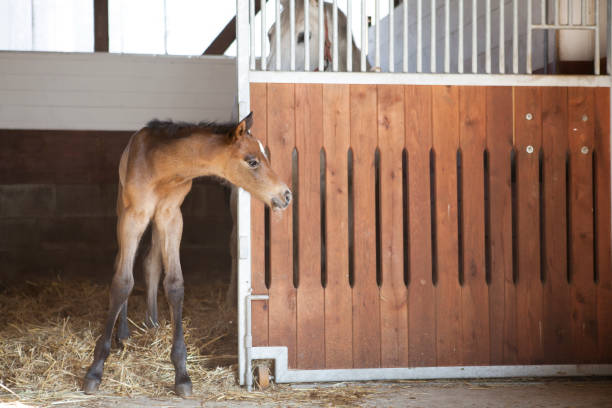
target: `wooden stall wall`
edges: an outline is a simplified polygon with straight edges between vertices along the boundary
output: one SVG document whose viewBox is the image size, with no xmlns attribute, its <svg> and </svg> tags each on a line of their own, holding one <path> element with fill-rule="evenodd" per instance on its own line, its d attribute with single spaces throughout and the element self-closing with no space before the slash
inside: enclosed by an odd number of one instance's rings
<svg viewBox="0 0 612 408">
<path fill-rule="evenodd" d="M 270 301 L 253 303 L 253 346 L 288 346 L 290 368 L 345 368 L 517 364 L 612 363 L 612 273 L 610 261 L 610 144 L 608 88 L 409 86 L 382 85 L 251 84 L 251 106 L 256 115 L 254 134 L 268 146 L 273 167 L 294 187 L 295 199 L 292 209 L 283 213 L 269 213 L 259 202 L 252 205 L 254 294 L 269 293 Z"/>
</svg>

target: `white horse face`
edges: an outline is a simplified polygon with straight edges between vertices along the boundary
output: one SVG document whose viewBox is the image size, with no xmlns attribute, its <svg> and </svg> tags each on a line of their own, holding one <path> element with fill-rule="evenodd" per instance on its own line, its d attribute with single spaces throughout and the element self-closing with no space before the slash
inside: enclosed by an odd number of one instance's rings
<svg viewBox="0 0 612 408">
<path fill-rule="evenodd" d="M 313 71 L 319 67 L 319 19 L 318 4 L 316 0 L 309 0 L 309 30 L 305 33 L 305 17 L 303 0 L 295 0 L 295 67 L 296 71 L 304 71 L 305 49 L 306 36 L 309 40 L 309 61 L 308 66 L 310 71 Z M 281 56 L 281 71 L 289 71 L 291 67 L 290 62 L 290 43 L 291 39 L 290 30 L 290 16 L 288 0 L 285 0 L 280 3 L 284 6 L 281 15 L 281 36 L 280 40 Z M 270 47 L 270 54 L 267 60 L 267 68 L 271 70 L 276 70 L 276 28 L 273 24 L 268 34 Z"/>
</svg>

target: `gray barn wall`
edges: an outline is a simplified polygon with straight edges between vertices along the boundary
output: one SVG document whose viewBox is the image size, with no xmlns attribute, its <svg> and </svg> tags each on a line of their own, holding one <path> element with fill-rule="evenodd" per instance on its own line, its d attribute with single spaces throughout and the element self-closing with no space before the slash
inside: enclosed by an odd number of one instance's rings
<svg viewBox="0 0 612 408">
<path fill-rule="evenodd" d="M 56 276 L 83 276 L 105 282 L 110 281 L 116 251 L 115 214 L 117 168 L 120 155 L 130 135 L 153 117 L 183 120 L 231 120 L 236 86 L 234 59 L 224 58 L 195 58 L 115 55 L 107 54 L 10 53 L 3 51 L 0 55 L 0 280 Z M 202 277 L 207 279 L 228 278 L 230 269 L 229 240 L 231 229 L 228 188 L 212 180 L 197 180 L 183 206 L 184 230 L 181 254 L 186 280 Z"/>
</svg>

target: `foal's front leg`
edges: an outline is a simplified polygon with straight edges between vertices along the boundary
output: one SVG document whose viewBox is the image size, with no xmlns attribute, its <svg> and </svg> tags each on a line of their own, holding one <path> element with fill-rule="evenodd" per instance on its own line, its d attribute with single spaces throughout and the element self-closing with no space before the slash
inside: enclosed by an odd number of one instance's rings
<svg viewBox="0 0 612 408">
<path fill-rule="evenodd" d="M 155 221 L 159 230 L 163 265 L 165 270 L 164 287 L 167 300 L 169 304 L 173 330 L 173 343 L 171 351 L 171 360 L 175 369 L 175 392 L 182 397 L 186 397 L 192 395 L 192 384 L 186 369 L 186 349 L 182 321 L 182 310 L 184 294 L 184 288 L 183 279 L 179 256 L 179 250 L 183 224 L 182 215 L 178 207 L 161 211 L 156 216 Z"/>
<path fill-rule="evenodd" d="M 119 313 L 123 307 L 127 307 L 127 300 L 134 283 L 132 270 L 135 256 L 139 241 L 150 218 L 143 212 L 138 213 L 124 213 L 119 215 L 118 224 L 118 238 L 119 250 L 116 261 L 116 270 L 111 284 L 109 312 L 105 323 L 103 335 L 99 338 L 94 351 L 94 360 L 85 377 L 84 384 L 84 393 L 89 394 L 96 392 L 100 384 L 105 361 L 110 353 L 111 341 L 113 329 Z"/>
</svg>

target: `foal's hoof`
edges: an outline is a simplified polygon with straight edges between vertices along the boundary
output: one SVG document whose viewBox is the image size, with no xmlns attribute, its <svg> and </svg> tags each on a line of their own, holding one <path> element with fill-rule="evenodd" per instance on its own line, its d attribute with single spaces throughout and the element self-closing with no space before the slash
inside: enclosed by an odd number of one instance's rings
<svg viewBox="0 0 612 408">
<path fill-rule="evenodd" d="M 89 395 L 94 394 L 98 391 L 100 384 L 100 380 L 88 378 L 87 377 L 84 381 L 83 389 L 84 393 Z"/>
<path fill-rule="evenodd" d="M 190 380 L 186 380 L 188 381 L 179 384 L 175 384 L 175 391 L 177 395 L 183 398 L 190 397 L 192 394 L 192 384 Z"/>
</svg>

